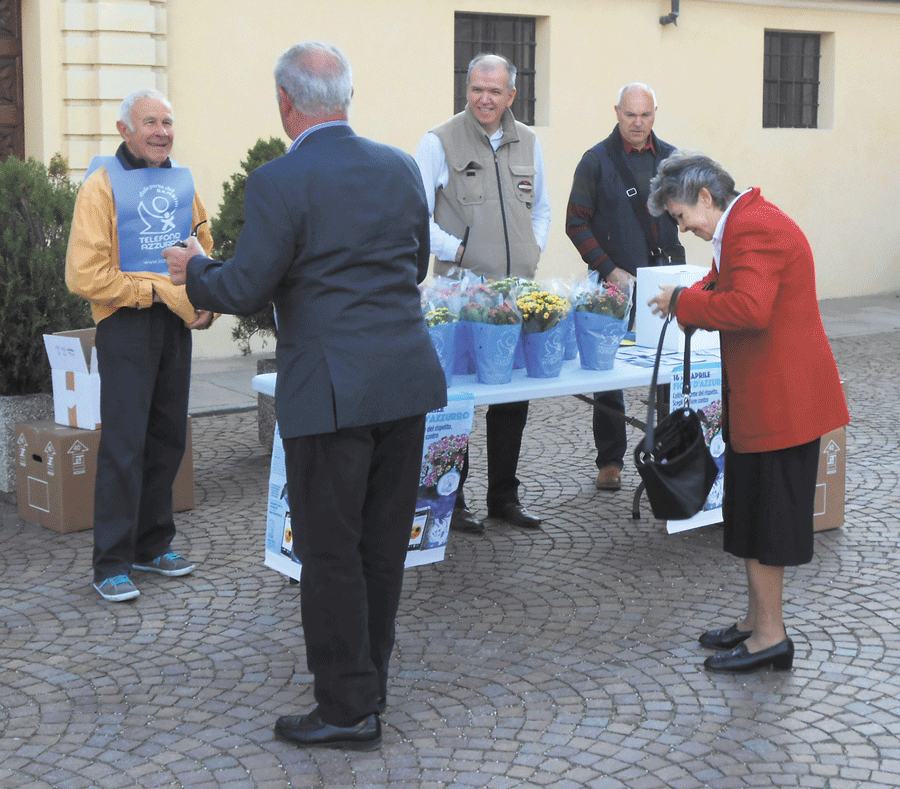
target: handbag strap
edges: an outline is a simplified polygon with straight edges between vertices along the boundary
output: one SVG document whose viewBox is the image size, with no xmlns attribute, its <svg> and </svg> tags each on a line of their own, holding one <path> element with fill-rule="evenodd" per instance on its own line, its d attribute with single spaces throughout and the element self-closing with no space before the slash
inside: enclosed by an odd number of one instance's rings
<svg viewBox="0 0 900 789">
<path fill-rule="evenodd" d="M 673 317 L 669 313 L 661 328 L 658 346 L 650 385 L 647 427 L 644 442 L 644 453 L 651 455 L 654 445 L 654 437 L 656 421 L 656 396 L 658 375 L 665 334 L 667 328 Z M 684 408 L 690 408 L 690 339 L 694 331 L 694 327 L 687 327 L 684 332 L 685 338 L 682 393 L 684 397 Z"/>
</svg>

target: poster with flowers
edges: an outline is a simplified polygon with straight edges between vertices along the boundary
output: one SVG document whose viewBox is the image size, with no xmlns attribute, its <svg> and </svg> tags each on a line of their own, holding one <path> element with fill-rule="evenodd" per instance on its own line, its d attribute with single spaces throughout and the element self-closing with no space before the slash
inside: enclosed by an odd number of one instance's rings
<svg viewBox="0 0 900 789">
<path fill-rule="evenodd" d="M 707 525 L 716 524 L 722 521 L 722 506 L 725 444 L 722 435 L 722 382 L 720 362 L 704 362 L 698 364 L 692 363 L 690 367 L 691 381 L 690 405 L 700 416 L 706 442 L 719 469 L 719 473 L 701 512 L 688 519 L 667 522 L 667 532 L 671 534 Z M 674 410 L 683 406 L 682 386 L 683 382 L 683 366 L 673 371 L 670 393 L 670 408 Z"/>
<path fill-rule="evenodd" d="M 418 501 L 414 518 L 410 528 L 410 541 L 405 566 L 412 567 L 443 560 L 449 531 L 449 523 L 474 413 L 474 397 L 470 394 L 452 394 L 446 407 L 429 413 L 426 418 L 426 429 Z M 296 524 L 292 524 L 287 491 L 283 446 L 276 423 L 270 469 L 264 564 L 290 578 L 300 580 L 301 564 L 293 550 L 293 534 Z"/>
<path fill-rule="evenodd" d="M 449 396 L 447 407 L 428 414 L 427 420 L 418 500 L 406 562 L 407 567 L 431 563 L 443 560 L 449 533 L 449 527 L 474 414 L 474 399 L 471 394 L 462 393 Z"/>
</svg>

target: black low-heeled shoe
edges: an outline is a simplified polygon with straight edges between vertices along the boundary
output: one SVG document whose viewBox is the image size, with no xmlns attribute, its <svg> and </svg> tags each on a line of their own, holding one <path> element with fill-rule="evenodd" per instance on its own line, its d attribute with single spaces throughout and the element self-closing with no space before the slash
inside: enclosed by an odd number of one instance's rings
<svg viewBox="0 0 900 789">
<path fill-rule="evenodd" d="M 790 638 L 785 639 L 772 647 L 752 653 L 748 652 L 746 644 L 742 643 L 730 651 L 711 656 L 704 663 L 704 667 L 709 671 L 725 673 L 749 673 L 769 665 L 775 670 L 782 671 L 791 670 L 794 654 L 794 645 Z"/>
<path fill-rule="evenodd" d="M 712 649 L 721 650 L 729 650 L 740 644 L 752 635 L 752 631 L 743 632 L 739 630 L 736 624 L 730 626 L 704 632 L 698 639 L 701 646 Z"/>
</svg>

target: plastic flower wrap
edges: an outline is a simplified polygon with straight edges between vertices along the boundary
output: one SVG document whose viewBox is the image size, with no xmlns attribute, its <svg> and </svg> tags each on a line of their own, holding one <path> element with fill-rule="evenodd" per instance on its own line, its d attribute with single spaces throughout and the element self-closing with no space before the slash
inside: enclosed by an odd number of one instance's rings
<svg viewBox="0 0 900 789">
<path fill-rule="evenodd" d="M 490 285 L 484 284 L 472 287 L 462 293 L 462 303 L 459 315 L 460 320 L 493 325 L 513 325 L 522 323 L 514 302 Z"/>
<path fill-rule="evenodd" d="M 517 303 L 522 319 L 524 333 L 537 333 L 549 331 L 564 321 L 568 314 L 571 307 L 569 299 L 546 290 L 536 289 L 531 289 L 518 296 Z"/>
<path fill-rule="evenodd" d="M 430 308 L 425 312 L 426 325 L 430 328 L 442 325 L 456 322 L 457 318 L 448 308 L 443 306 Z"/>
<path fill-rule="evenodd" d="M 575 310 L 622 319 L 628 316 L 631 305 L 631 289 L 624 291 L 614 284 L 609 282 L 590 279 L 577 286 L 574 294 Z"/>
<path fill-rule="evenodd" d="M 428 330 L 442 367 L 448 385 L 451 384 L 457 348 L 457 324 L 459 308 L 459 283 L 443 278 L 438 278 L 420 286 L 423 313 Z"/>
<path fill-rule="evenodd" d="M 501 293 L 505 296 L 514 298 L 528 291 L 533 290 L 540 289 L 540 284 L 535 281 L 513 276 L 495 280 L 488 280 L 487 283 L 491 288 Z"/>
</svg>

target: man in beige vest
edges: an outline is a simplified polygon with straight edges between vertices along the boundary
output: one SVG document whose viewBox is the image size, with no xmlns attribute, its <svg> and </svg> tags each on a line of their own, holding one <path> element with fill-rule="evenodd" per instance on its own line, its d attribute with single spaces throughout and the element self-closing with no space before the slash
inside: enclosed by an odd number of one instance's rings
<svg viewBox="0 0 900 789">
<path fill-rule="evenodd" d="M 431 250 L 435 254 L 434 273 L 439 276 L 464 268 L 497 280 L 506 276 L 534 277 L 541 251 L 545 249 L 550 219 L 550 206 L 546 191 L 542 152 L 532 129 L 516 121 L 510 108 L 515 96 L 515 67 L 501 55 L 477 55 L 469 65 L 467 81 L 467 105 L 463 111 L 426 134 L 414 155 L 421 171 L 431 213 Z M 517 466 L 523 431 L 527 420 L 528 401 L 488 406 L 486 422 L 488 468 L 487 515 L 524 528 L 540 528 L 540 520 L 530 514 L 519 504 Z M 475 533 L 483 533 L 484 525 L 467 507 L 463 489 L 468 469 L 466 456 L 450 529 Z"/>
</svg>

